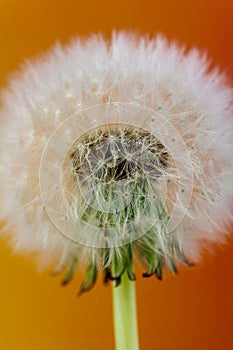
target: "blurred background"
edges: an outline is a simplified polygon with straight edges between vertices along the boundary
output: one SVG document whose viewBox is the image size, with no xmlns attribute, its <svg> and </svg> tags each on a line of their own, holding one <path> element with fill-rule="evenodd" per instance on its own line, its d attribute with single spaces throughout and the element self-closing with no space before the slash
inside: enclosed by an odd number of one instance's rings
<svg viewBox="0 0 233 350">
<path fill-rule="evenodd" d="M 222 70 L 226 71 L 231 82 L 233 81 L 233 25 L 233 0 L 214 1 L 210 0 L 120 0 L 116 1 L 104 0 L 71 1 L 65 0 L 0 0 L 0 86 L 3 87 L 9 73 L 15 70 L 23 60 L 49 48 L 57 40 L 66 43 L 72 35 L 87 35 L 93 32 L 102 32 L 109 36 L 113 29 L 135 29 L 142 33 L 150 33 L 163 32 L 168 38 L 175 38 L 189 47 L 194 45 L 200 48 L 206 48 L 214 64 L 218 63 Z M 80 271 L 68 287 L 61 287 L 59 278 L 51 278 L 48 271 L 39 274 L 35 265 L 31 259 L 14 255 L 1 237 L 0 242 L 0 350 L 71 350 L 114 349 L 112 317 L 111 286 L 105 287 L 100 276 L 95 289 L 81 297 L 77 297 L 77 292 L 84 277 Z M 146 279 L 139 277 L 142 271 L 138 269 L 137 290 L 139 329 L 141 350 L 162 349 L 197 350 L 233 350 L 233 239 L 229 239 L 227 246 L 215 248 L 214 254 L 205 254 L 202 262 L 194 268 L 181 268 L 177 276 L 166 273 L 163 281 L 159 282 L 153 277 Z"/>
</svg>

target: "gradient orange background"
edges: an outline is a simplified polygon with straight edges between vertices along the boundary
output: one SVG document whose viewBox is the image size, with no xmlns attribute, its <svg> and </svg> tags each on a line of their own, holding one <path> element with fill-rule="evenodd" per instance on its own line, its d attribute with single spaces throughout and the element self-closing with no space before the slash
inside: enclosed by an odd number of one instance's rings
<svg viewBox="0 0 233 350">
<path fill-rule="evenodd" d="M 207 48 L 211 57 L 233 78 L 233 68 L 232 64 L 233 52 L 232 40 L 233 36 L 233 0 L 214 1 L 210 0 L 163 0 L 109 1 L 31 0 L 0 0 L 0 83 L 2 87 L 5 83 L 7 74 L 16 69 L 23 59 L 46 49 L 58 39 L 65 43 L 70 36 L 99 31 L 109 34 L 113 28 L 117 29 L 124 28 L 136 29 L 143 33 L 148 32 L 152 34 L 158 31 L 164 32 L 169 38 L 176 38 L 190 46 L 195 45 L 201 48 Z M 102 286 L 101 277 L 93 291 L 79 298 L 75 295 L 83 276 L 80 272 L 67 288 L 60 287 L 59 278 L 51 278 L 48 271 L 41 274 L 37 273 L 35 266 L 31 260 L 24 257 L 14 256 L 1 238 L 0 245 L 0 274 L 1 278 L 0 297 L 0 350 L 71 350 L 114 349 L 112 323 L 111 298 L 111 288 Z M 229 244 L 216 250 L 214 257 L 206 254 L 202 263 L 193 269 L 181 268 L 177 277 L 167 273 L 163 282 L 159 282 L 154 279 L 143 279 L 138 275 L 137 287 L 139 327 L 141 350 L 159 349 L 168 350 L 207 350 L 233 350 L 233 239 L 229 239 Z"/>
</svg>

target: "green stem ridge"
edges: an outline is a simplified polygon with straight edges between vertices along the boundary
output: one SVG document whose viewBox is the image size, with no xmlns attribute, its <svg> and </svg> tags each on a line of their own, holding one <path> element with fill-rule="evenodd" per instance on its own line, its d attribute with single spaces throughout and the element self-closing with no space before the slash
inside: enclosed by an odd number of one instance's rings
<svg viewBox="0 0 233 350">
<path fill-rule="evenodd" d="M 126 271 L 122 276 L 120 285 L 112 288 L 113 298 L 113 304 L 114 326 L 115 340 L 116 350 L 139 350 L 137 319 L 136 301 L 135 282 L 129 280 Z"/>
</svg>

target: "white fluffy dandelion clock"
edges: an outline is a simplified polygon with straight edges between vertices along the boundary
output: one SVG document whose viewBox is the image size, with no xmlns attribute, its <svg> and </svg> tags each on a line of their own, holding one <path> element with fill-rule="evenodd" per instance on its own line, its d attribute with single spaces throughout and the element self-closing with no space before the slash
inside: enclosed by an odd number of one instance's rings
<svg viewBox="0 0 233 350">
<path fill-rule="evenodd" d="M 134 302 L 134 264 L 135 258 L 143 264 L 145 278 L 155 274 L 161 280 L 164 267 L 177 273 L 177 264 L 184 263 L 188 266 L 199 259 L 202 249 L 212 242 L 222 242 L 227 235 L 229 224 L 232 220 L 233 168 L 233 118 L 232 91 L 226 82 L 226 77 L 216 70 L 210 70 L 205 57 L 196 49 L 186 52 L 184 48 L 159 36 L 153 39 L 123 33 L 114 34 L 109 42 L 94 35 L 85 40 L 78 38 L 66 47 L 56 46 L 47 54 L 33 62 L 27 63 L 17 75 L 13 76 L 8 88 L 2 91 L 0 117 L 0 174 L 1 186 L 0 199 L 2 220 L 6 223 L 3 232 L 11 237 L 11 242 L 17 251 L 37 252 L 41 259 L 57 265 L 56 271 L 66 271 L 62 283 L 68 283 L 79 265 L 86 266 L 87 273 L 80 292 L 91 290 L 96 280 L 98 271 L 103 271 L 106 281 L 115 280 L 114 297 L 116 344 L 118 350 L 138 348 Z"/>
</svg>

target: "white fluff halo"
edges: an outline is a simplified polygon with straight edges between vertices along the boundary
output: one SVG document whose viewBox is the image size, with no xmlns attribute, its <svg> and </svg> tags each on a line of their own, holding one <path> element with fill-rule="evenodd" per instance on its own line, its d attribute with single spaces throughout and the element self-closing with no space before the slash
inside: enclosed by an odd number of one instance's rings
<svg viewBox="0 0 233 350">
<path fill-rule="evenodd" d="M 202 249 L 211 243 L 223 242 L 229 231 L 229 226 L 232 222 L 233 172 L 233 119 L 232 90 L 228 83 L 225 75 L 219 73 L 218 69 L 210 70 L 207 57 L 195 48 L 188 52 L 174 41 L 170 42 L 160 35 L 150 39 L 125 32 L 113 33 L 109 41 L 100 35 L 92 35 L 85 39 L 77 37 L 67 46 L 56 45 L 47 54 L 26 63 L 18 73 L 12 76 L 8 87 L 1 92 L 0 127 L 0 175 L 1 187 L 0 196 L 1 218 L 5 223 L 4 235 L 8 235 L 16 251 L 38 252 L 41 257 L 50 263 L 54 261 L 65 267 L 69 266 L 74 258 L 87 264 L 91 261 L 98 266 L 104 266 L 99 248 L 87 240 L 80 244 L 65 234 L 53 223 L 41 195 L 40 172 L 42 166 L 43 184 L 48 185 L 49 177 L 59 166 L 61 160 L 58 155 L 64 151 L 64 144 L 74 144 L 76 131 L 81 134 L 99 125 L 108 125 L 116 123 L 120 125 L 135 125 L 163 138 L 164 143 L 180 164 L 179 183 L 181 200 L 177 202 L 177 192 L 173 191 L 170 179 L 165 176 L 168 202 L 173 202 L 184 215 L 173 232 L 178 245 L 186 255 L 195 261 L 199 259 Z M 125 250 L 116 245 L 111 247 L 107 263 L 110 267 L 116 253 L 119 260 L 124 258 Z M 50 203 L 58 203 L 56 181 L 50 181 L 50 187 L 45 194 Z M 158 245 L 164 256 L 172 254 L 167 249 L 164 236 L 153 248 L 153 242 L 148 240 L 151 249 L 157 252 Z M 48 156 L 51 166 L 50 173 L 46 174 L 43 165 L 44 155 Z M 52 139 L 52 135 L 58 131 L 63 124 L 63 134 Z M 191 186 L 186 196 L 189 170 L 192 181 Z M 135 252 L 140 244 L 141 236 L 135 238 Z M 60 223 L 66 218 L 67 211 L 59 216 Z M 117 104 L 120 109 L 117 116 L 112 112 Z M 183 206 L 183 201 L 188 195 L 190 200 Z M 180 258 L 174 255 L 175 263 L 179 262 Z M 160 120 L 164 120 L 162 129 Z M 181 153 L 181 144 L 185 147 Z"/>
</svg>

